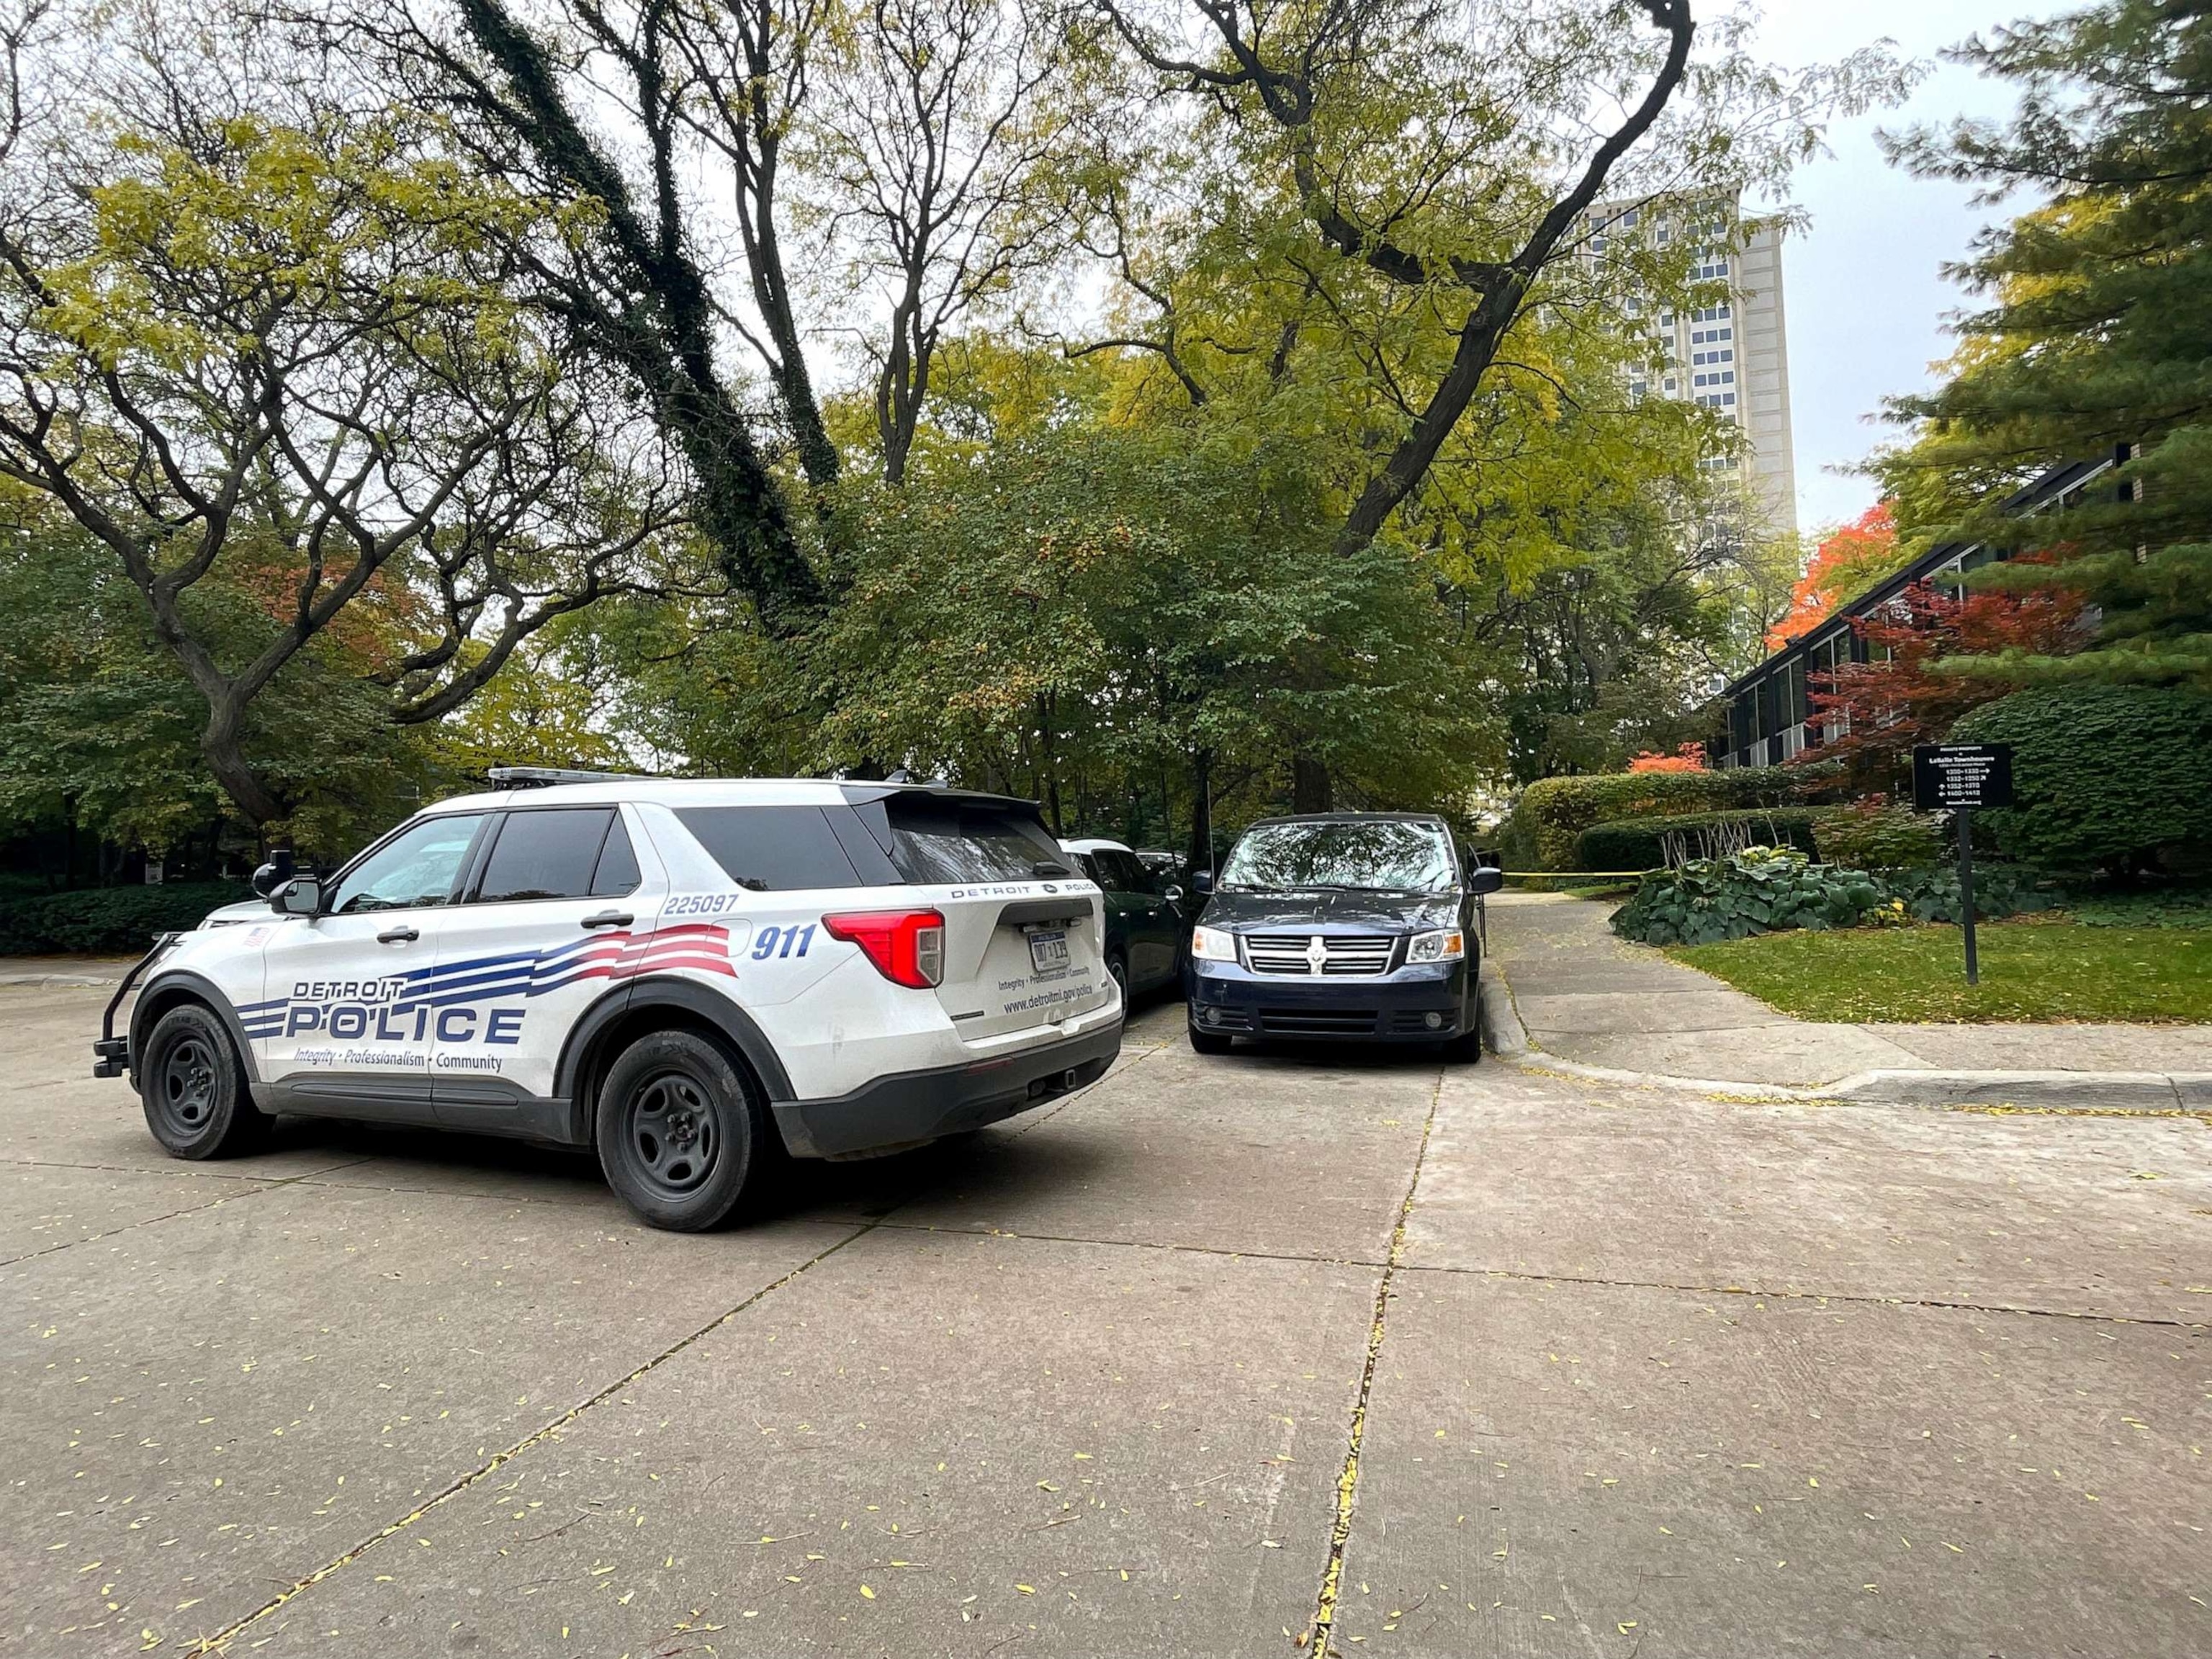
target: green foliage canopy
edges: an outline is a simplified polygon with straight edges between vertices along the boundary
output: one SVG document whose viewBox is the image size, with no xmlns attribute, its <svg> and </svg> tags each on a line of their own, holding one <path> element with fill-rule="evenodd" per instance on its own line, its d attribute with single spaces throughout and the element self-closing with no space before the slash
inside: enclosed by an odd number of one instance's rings
<svg viewBox="0 0 2212 1659">
<path fill-rule="evenodd" d="M 2021 110 L 2007 128 L 1962 122 L 1946 133 L 1917 130 L 1897 143 L 1897 155 L 1917 172 L 1984 183 L 1998 193 L 2024 185 L 2048 191 L 2047 204 L 1986 234 L 1960 272 L 1990 302 L 1966 319 L 1949 380 L 1931 397 L 1899 400 L 1896 412 L 1920 423 L 1913 441 L 1880 464 L 1909 535 L 1925 540 L 1954 537 L 2051 551 L 2055 564 L 1993 566 L 1975 579 L 1987 587 L 2065 586 L 2102 607 L 2102 633 L 2090 649 L 2069 655 L 2002 654 L 1953 660 L 1950 669 L 2010 679 L 2087 679 L 2212 687 L 2212 13 L 2192 0 L 2101 0 L 2097 5 L 1967 42 L 1957 56 L 2021 87 Z M 2056 519 L 2006 520 L 1996 504 L 2046 465 L 2118 455 L 2126 461 Z"/>
</svg>

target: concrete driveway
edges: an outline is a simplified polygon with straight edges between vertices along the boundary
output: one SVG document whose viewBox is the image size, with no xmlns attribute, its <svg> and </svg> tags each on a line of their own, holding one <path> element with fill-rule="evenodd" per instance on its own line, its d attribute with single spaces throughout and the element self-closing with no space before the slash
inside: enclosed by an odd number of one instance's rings
<svg viewBox="0 0 2212 1659">
<path fill-rule="evenodd" d="M 878 1163 L 802 1169 L 755 1225 L 702 1238 L 635 1226 L 583 1162 L 495 1143 L 295 1124 L 257 1159 L 185 1166 L 158 1152 L 123 1085 L 86 1076 L 100 989 L 0 988 L 0 1654 L 622 1655 L 1231 1655 L 1370 1654 L 2136 1656 L 2212 1651 L 2211 1139 L 2202 1119 L 1746 1103 L 1411 1058 L 1190 1054 L 1174 1006 L 1139 1018 L 1118 1069 L 1086 1093 L 964 1143 Z"/>
</svg>

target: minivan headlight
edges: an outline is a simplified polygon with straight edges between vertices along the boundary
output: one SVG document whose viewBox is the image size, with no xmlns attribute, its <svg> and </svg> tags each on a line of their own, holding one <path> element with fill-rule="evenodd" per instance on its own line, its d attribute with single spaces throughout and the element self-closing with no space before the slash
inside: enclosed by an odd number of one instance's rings
<svg viewBox="0 0 2212 1659">
<path fill-rule="evenodd" d="M 1407 957 L 1409 963 L 1435 963 L 1462 959 L 1465 954 L 1463 933 L 1458 928 L 1428 932 L 1414 935 L 1411 939 Z"/>
<path fill-rule="evenodd" d="M 1189 952 L 1194 958 L 1234 963 L 1238 959 L 1235 937 L 1225 930 L 1201 926 L 1194 928 Z"/>
</svg>

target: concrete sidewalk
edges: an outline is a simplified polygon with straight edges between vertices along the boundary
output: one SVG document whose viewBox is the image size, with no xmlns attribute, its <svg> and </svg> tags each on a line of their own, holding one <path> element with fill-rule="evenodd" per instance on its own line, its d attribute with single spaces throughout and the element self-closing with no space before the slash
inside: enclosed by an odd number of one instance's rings
<svg viewBox="0 0 2212 1659">
<path fill-rule="evenodd" d="M 1607 925 L 1613 905 L 1549 894 L 1504 894 L 1489 900 L 1489 951 L 1531 1046 L 1548 1055 L 1583 1066 L 1644 1076 L 1809 1090 L 1826 1094 L 1889 1099 L 2109 1106 L 2147 1110 L 2212 1108 L 2212 1025 L 1823 1024 L 1794 1019 L 1708 975 L 1670 961 L 1657 950 L 1617 939 Z"/>
<path fill-rule="evenodd" d="M 0 986 L 66 987 L 111 986 L 118 982 L 137 957 L 70 955 L 40 957 L 0 957 Z"/>
</svg>

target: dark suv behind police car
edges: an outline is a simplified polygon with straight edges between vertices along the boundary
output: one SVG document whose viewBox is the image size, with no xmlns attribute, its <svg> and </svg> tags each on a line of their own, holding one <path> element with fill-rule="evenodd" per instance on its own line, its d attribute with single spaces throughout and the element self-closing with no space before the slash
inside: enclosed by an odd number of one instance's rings
<svg viewBox="0 0 2212 1659">
<path fill-rule="evenodd" d="M 1213 880 L 1196 879 L 1210 894 L 1193 935 L 1188 1002 L 1189 1040 L 1200 1053 L 1225 1053 L 1236 1037 L 1442 1044 L 1464 1058 L 1478 1053 L 1476 900 L 1502 884 L 1501 872 L 1465 861 L 1443 818 L 1422 815 L 1332 813 L 1260 821 L 1238 839 Z"/>
</svg>

